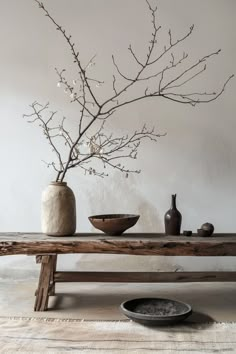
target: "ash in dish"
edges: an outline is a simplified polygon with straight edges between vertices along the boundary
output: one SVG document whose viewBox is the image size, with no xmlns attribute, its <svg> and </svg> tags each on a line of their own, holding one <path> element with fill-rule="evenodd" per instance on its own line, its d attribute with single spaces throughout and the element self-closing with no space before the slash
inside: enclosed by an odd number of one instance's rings
<svg viewBox="0 0 236 354">
<path fill-rule="evenodd" d="M 133 311 L 137 313 L 151 315 L 163 316 L 167 316 L 178 315 L 182 309 L 182 306 L 179 306 L 178 303 L 174 303 L 167 300 L 168 301 L 160 301 L 150 300 L 148 303 L 138 304 L 133 308 Z"/>
</svg>

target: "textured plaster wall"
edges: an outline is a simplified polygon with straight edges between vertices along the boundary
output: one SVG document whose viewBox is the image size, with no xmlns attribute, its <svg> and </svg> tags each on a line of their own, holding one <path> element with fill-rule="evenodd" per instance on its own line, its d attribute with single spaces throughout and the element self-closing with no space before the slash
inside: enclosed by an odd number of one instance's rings
<svg viewBox="0 0 236 354">
<path fill-rule="evenodd" d="M 235 97 L 236 79 L 227 86 L 226 93 L 213 103 L 192 107 L 159 99 L 143 101 L 122 109 L 115 115 L 111 123 L 112 130 L 121 134 L 139 128 L 145 122 L 151 126 L 155 125 L 158 131 L 167 135 L 154 144 L 146 142 L 141 148 L 138 159 L 131 166 L 142 170 L 142 174 L 131 176 L 127 179 L 121 174 L 110 171 L 110 177 L 103 179 L 84 175 L 77 169 L 68 174 L 67 181 L 74 191 L 77 199 L 78 226 L 76 231 L 93 231 L 87 219 L 89 214 L 116 212 L 138 213 L 142 216 L 133 231 L 163 231 L 163 215 L 169 207 L 171 193 L 178 193 L 178 205 L 183 217 L 183 229 L 195 230 L 204 222 L 211 221 L 218 232 L 236 232 L 235 209 L 236 193 L 235 189 L 236 171 L 235 155 L 236 151 L 235 132 Z M 10 0 L 1 2 L 0 43 L 1 48 L 0 67 L 0 152 L 1 170 L 0 231 L 40 231 L 40 201 L 42 189 L 54 178 L 54 173 L 47 168 L 41 160 L 50 160 L 51 152 L 38 127 L 27 124 L 21 115 L 28 112 L 28 105 L 36 100 L 43 103 L 50 101 L 52 109 L 57 110 L 59 115 L 66 115 L 73 123 L 78 113 L 78 107 L 71 104 L 63 89 L 58 89 L 54 67 L 61 69 L 65 67 L 73 73 L 74 68 L 66 43 L 37 7 L 33 0 Z M 111 53 L 115 55 L 126 73 L 132 72 L 134 68 L 127 47 L 131 42 L 137 53 L 142 56 L 150 38 L 150 17 L 144 0 L 69 0 L 46 0 L 45 4 L 58 21 L 71 33 L 80 50 L 82 62 L 87 62 L 93 54 L 97 54 L 97 65 L 91 69 L 91 74 L 106 82 L 103 88 L 98 89 L 98 97 L 109 96 L 109 81 L 112 77 Z M 225 79 L 235 71 L 236 54 L 235 39 L 235 24 L 236 2 L 232 0 L 163 0 L 158 2 L 160 24 L 167 30 L 171 28 L 175 38 L 182 36 L 194 22 L 195 28 L 193 33 L 175 53 L 181 55 L 184 49 L 193 61 L 221 47 L 223 53 L 210 61 L 207 73 L 196 79 L 188 86 L 188 90 L 214 90 L 220 88 Z M 62 256 L 59 262 L 61 267 L 71 269 L 81 267 L 89 269 L 93 266 L 105 268 L 162 269 L 235 269 L 236 262 L 231 259 L 209 259 L 171 258 L 107 256 L 75 256 Z M 32 257 L 4 257 L 0 261 L 3 276 L 17 268 L 23 276 L 34 275 L 35 269 Z M 160 41 L 161 49 L 165 43 Z"/>
</svg>

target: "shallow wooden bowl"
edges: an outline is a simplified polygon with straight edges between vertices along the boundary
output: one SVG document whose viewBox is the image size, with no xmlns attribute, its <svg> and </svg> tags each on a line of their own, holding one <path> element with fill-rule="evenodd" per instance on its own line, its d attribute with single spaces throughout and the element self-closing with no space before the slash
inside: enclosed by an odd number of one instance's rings
<svg viewBox="0 0 236 354">
<path fill-rule="evenodd" d="M 123 232 L 128 229 L 135 225 L 139 218 L 139 215 L 127 214 L 106 214 L 102 215 L 96 215 L 88 217 L 89 220 L 94 227 L 102 231 L 106 234 L 108 235 L 115 236 L 122 235 Z"/>
</svg>

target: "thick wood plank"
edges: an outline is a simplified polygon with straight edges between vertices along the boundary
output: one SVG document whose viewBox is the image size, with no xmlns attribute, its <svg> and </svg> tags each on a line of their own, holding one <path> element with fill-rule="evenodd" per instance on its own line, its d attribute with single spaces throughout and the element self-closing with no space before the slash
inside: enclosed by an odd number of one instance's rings
<svg viewBox="0 0 236 354">
<path fill-rule="evenodd" d="M 145 234 L 141 233 L 131 234 L 128 233 L 118 237 L 113 237 L 102 234 L 82 234 L 66 237 L 52 237 L 41 234 L 29 233 L 30 234 L 20 233 L 10 233 L 6 234 L 0 233 L 0 255 L 15 255 L 13 254 L 42 255 L 77 253 L 117 254 L 138 255 L 184 256 L 236 256 L 236 234 L 217 234 L 211 237 L 202 237 L 170 236 L 166 236 L 162 234 L 147 233 Z"/>
<path fill-rule="evenodd" d="M 236 272 L 78 272 L 60 271 L 55 273 L 54 278 L 55 282 L 118 282 L 141 283 L 153 283 L 160 282 L 164 283 L 175 282 L 216 282 L 220 281 L 231 282 L 236 282 Z"/>
<path fill-rule="evenodd" d="M 48 236 L 44 234 L 40 233 L 20 233 L 14 232 L 4 233 L 0 232 L 0 242 L 9 241 L 25 242 L 48 241 L 57 243 L 59 241 L 63 242 L 72 241 L 76 241 L 101 240 L 105 239 L 110 240 L 144 240 L 157 239 L 159 240 L 164 239 L 170 241 L 186 242 L 186 240 L 191 241 L 214 242 L 216 238 L 218 240 L 226 238 L 232 242 L 236 242 L 236 233 L 216 233 L 209 237 L 200 237 L 195 234 L 193 236 L 189 237 L 181 235 L 177 236 L 172 236 L 166 235 L 162 233 L 126 233 L 120 236 L 109 236 L 102 233 L 77 233 L 73 235 L 65 237 L 60 237 Z"/>
<path fill-rule="evenodd" d="M 215 242 L 190 241 L 186 240 L 186 242 L 170 241 L 162 239 L 163 240 L 127 240 L 123 241 L 117 240 L 96 240 L 69 242 L 71 241 L 61 242 L 40 241 L 38 242 L 5 242 L 4 245 L 0 242 L 0 256 L 22 254 L 32 255 L 43 254 L 45 255 L 53 253 L 62 254 L 77 253 L 116 254 L 139 255 L 143 255 L 180 256 L 236 256 L 236 242 L 228 241 L 226 237 L 224 241 L 215 239 Z"/>
</svg>

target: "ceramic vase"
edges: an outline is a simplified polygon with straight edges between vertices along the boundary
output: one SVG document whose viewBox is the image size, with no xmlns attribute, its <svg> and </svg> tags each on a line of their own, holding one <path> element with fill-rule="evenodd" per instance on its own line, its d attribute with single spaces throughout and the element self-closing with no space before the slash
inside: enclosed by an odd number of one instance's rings
<svg viewBox="0 0 236 354">
<path fill-rule="evenodd" d="M 166 212 L 165 217 L 165 233 L 168 235 L 180 235 L 181 225 L 182 220 L 182 216 L 180 212 L 178 210 L 176 206 L 176 194 L 174 194 L 173 196 L 172 194 L 171 204 L 171 208 Z"/>
<path fill-rule="evenodd" d="M 47 188 L 43 191 L 42 196 L 41 222 L 42 226 L 42 233 L 52 236 L 66 236 L 73 235 L 76 230 L 76 208 L 75 197 L 73 191 L 68 187 L 66 182 L 51 182 Z"/>
</svg>

